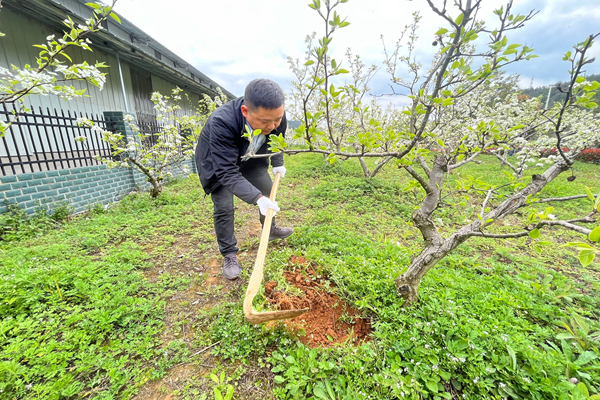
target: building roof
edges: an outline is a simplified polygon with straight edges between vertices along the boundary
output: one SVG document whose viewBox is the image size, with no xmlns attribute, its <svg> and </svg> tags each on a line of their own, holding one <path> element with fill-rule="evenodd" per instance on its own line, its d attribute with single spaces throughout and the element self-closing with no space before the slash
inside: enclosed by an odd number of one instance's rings
<svg viewBox="0 0 600 400">
<path fill-rule="evenodd" d="M 118 55 L 124 60 L 172 82 L 184 89 L 201 94 L 207 94 L 213 97 L 217 94 L 216 90 L 218 86 L 228 98 L 232 99 L 237 97 L 181 58 L 123 17 L 119 15 L 121 25 L 111 18 L 103 25 L 104 30 L 90 35 L 93 47 L 114 55 Z M 64 30 L 65 26 L 62 22 L 69 15 L 74 21 L 81 23 L 92 16 L 92 9 L 85 4 L 91 0 L 4 0 L 2 4 L 28 16 L 37 19 L 58 30 Z"/>
</svg>

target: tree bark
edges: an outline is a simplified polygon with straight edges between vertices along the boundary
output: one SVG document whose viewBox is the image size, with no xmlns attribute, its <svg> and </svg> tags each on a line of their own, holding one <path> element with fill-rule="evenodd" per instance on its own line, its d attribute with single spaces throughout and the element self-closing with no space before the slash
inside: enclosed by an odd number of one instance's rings
<svg viewBox="0 0 600 400">
<path fill-rule="evenodd" d="M 146 168 L 138 161 L 134 157 L 129 157 L 128 160 L 139 168 L 147 177 L 147 181 L 151 183 L 152 187 L 150 190 L 150 195 L 153 199 L 159 196 L 162 191 L 162 184 L 152 174 L 150 170 Z"/>
<path fill-rule="evenodd" d="M 482 217 L 459 229 L 447 238 L 442 238 L 430 216 L 437 207 L 439 201 L 444 170 L 447 166 L 445 159 L 441 156 L 436 156 L 428 185 L 427 195 L 419 209 L 414 212 L 412 217 L 415 225 L 421 232 L 425 241 L 425 249 L 413 259 L 406 272 L 398 277 L 395 282 L 398 293 L 408 303 L 415 303 L 418 299 L 418 290 L 421 280 L 428 271 L 453 250 L 472 236 L 481 236 L 482 230 L 485 226 L 512 214 L 519 208 L 525 205 L 528 197 L 537 194 L 549 183 L 563 172 L 569 169 L 568 165 L 562 160 L 553 165 L 541 175 L 532 175 L 532 182 L 519 192 L 513 195 Z"/>
<path fill-rule="evenodd" d="M 370 177 L 370 172 L 363 157 L 359 157 L 359 159 L 360 165 L 363 171 L 364 177 L 366 178 Z"/>
<path fill-rule="evenodd" d="M 383 158 L 371 172 L 368 177 L 375 177 L 378 172 L 389 162 L 394 158 L 390 156 Z"/>
</svg>

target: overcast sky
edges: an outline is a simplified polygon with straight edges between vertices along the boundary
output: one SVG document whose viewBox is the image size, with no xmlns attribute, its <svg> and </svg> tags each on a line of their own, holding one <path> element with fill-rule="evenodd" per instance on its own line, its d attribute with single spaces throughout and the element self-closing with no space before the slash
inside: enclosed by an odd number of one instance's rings
<svg viewBox="0 0 600 400">
<path fill-rule="evenodd" d="M 242 95 L 245 85 L 254 78 L 263 77 L 276 80 L 287 92 L 294 77 L 287 63 L 287 57 L 304 58 L 306 35 L 316 31 L 319 37 L 323 35 L 324 24 L 316 12 L 307 6 L 308 0 L 226 0 L 220 1 L 166 0 L 118 0 L 116 11 L 158 41 L 236 95 Z M 510 42 L 524 44 L 534 48 L 538 58 L 512 66 L 506 71 L 520 74 L 522 87 L 537 86 L 548 85 L 567 78 L 568 64 L 560 60 L 562 56 L 574 44 L 581 41 L 588 35 L 600 31 L 600 7 L 597 0 L 514 0 L 513 13 L 526 14 L 533 9 L 540 12 L 526 26 L 509 36 Z M 445 22 L 430 10 L 425 0 L 350 0 L 335 9 L 350 22 L 349 26 L 336 32 L 330 53 L 340 62 L 348 46 L 368 64 L 382 65 L 384 57 L 381 35 L 386 39 L 386 46 L 392 46 L 407 23 L 411 21 L 413 12 L 420 12 L 422 18 L 418 35 L 417 56 L 426 67 L 436 49 L 432 45 L 434 34 Z M 372 92 L 379 94 L 389 92 L 389 75 L 382 67 L 372 82 Z M 484 7 L 480 14 L 492 27 L 495 22 L 491 9 L 505 2 L 498 0 L 483 0 Z M 591 54 L 599 59 L 588 68 L 588 74 L 600 72 L 600 43 L 596 43 Z M 453 11 L 455 18 L 460 13 Z M 442 0 L 434 0 L 438 5 Z"/>
</svg>

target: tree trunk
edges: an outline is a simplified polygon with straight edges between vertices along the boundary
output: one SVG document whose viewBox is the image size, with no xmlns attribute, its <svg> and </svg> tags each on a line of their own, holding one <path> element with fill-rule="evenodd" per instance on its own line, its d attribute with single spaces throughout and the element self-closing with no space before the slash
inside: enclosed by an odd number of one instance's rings
<svg viewBox="0 0 600 400">
<path fill-rule="evenodd" d="M 364 158 L 363 157 L 359 157 L 359 161 L 365 178 L 369 178 L 371 175 L 371 174 L 367 166 Z"/>
<path fill-rule="evenodd" d="M 436 156 L 428 184 L 421 178 L 420 182 L 427 192 L 426 196 L 420 208 L 414 211 L 412 218 L 415 225 L 421 232 L 425 241 L 425 249 L 416 257 L 412 261 L 406 272 L 398 277 L 395 282 L 398 293 L 408 304 L 418 302 L 418 290 L 421 280 L 428 271 L 458 246 L 471 237 L 477 235 L 481 236 L 482 229 L 486 226 L 507 216 L 512 214 L 519 208 L 526 204 L 528 196 L 532 197 L 538 193 L 549 183 L 563 172 L 569 169 L 568 165 L 562 160 L 553 165 L 541 175 L 532 175 L 532 182 L 519 192 L 511 196 L 481 218 L 459 229 L 445 240 L 438 231 L 433 221 L 430 217 L 437 206 L 441 192 L 441 185 L 447 166 L 443 156 Z M 417 178 L 416 172 L 408 166 L 407 171 Z"/>
<path fill-rule="evenodd" d="M 154 177 L 151 171 L 143 166 L 139 161 L 132 157 L 128 157 L 129 161 L 138 167 L 142 173 L 144 173 L 147 177 L 147 181 L 153 186 L 150 190 L 150 195 L 153 199 L 159 196 L 162 191 L 162 183 L 161 185 L 162 177 L 157 177 L 159 178 Z"/>
<path fill-rule="evenodd" d="M 411 264 L 406 272 L 398 277 L 395 282 L 398 293 L 409 304 L 417 302 L 418 298 L 418 289 L 421 281 L 425 274 L 434 266 L 461 243 L 469 237 L 465 235 L 454 235 L 444 241 L 439 245 L 434 245 L 427 247 L 416 257 L 412 260 Z"/>
<path fill-rule="evenodd" d="M 153 199 L 159 196 L 162 191 L 162 187 L 154 178 L 153 180 L 149 182 L 153 185 L 152 186 L 150 189 L 150 195 Z"/>
</svg>

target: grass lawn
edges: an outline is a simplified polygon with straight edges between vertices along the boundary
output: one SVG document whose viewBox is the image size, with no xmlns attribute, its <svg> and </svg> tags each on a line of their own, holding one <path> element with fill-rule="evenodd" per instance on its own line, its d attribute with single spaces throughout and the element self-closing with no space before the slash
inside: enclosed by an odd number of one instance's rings
<svg viewBox="0 0 600 400">
<path fill-rule="evenodd" d="M 570 241 L 583 241 L 582 235 L 558 229 L 544 230 L 540 239 L 469 239 L 427 274 L 421 285 L 419 304 L 407 308 L 395 293 L 394 280 L 421 249 L 421 236 L 409 219 L 422 194 L 401 171 L 391 165 L 374 179 L 364 180 L 357 162 L 348 161 L 339 166 L 327 166 L 318 154 L 286 158 L 287 174 L 278 191 L 278 224 L 297 228 L 289 239 L 269 246 L 264 281 L 275 281 L 281 296 L 303 296 L 296 282 L 312 282 L 314 297 L 335 296 L 335 306 L 346 310 L 331 322 L 346 332 L 322 333 L 319 347 L 306 340 L 320 331 L 299 323 L 252 325 L 245 322 L 241 304 L 262 233 L 255 206 L 236 202 L 236 229 L 244 275 L 233 283 L 221 277 L 221 264 L 212 223 L 212 202 L 202 193 L 197 177 L 172 182 L 155 202 L 145 193 L 132 194 L 107 210 L 98 206 L 52 230 L 42 219 L 15 223 L 24 232 L 0 243 L 0 399 L 216 399 L 230 391 L 235 399 L 585 399 L 600 392 L 600 261 L 582 269 L 573 250 L 560 246 Z M 576 181 L 569 182 L 565 173 L 543 191 L 545 197 L 585 194 L 585 187 L 600 193 L 600 166 L 577 163 L 575 169 Z M 483 199 L 470 197 L 438 211 L 444 236 L 476 217 Z M 450 175 L 450 186 L 459 181 L 498 183 L 509 180 L 496 161 L 488 158 Z M 590 200 L 556 203 L 553 213 L 563 220 L 591 211 Z M 498 228 L 498 233 L 526 224 L 528 214 L 512 216 Z M 358 316 L 372 329 L 366 340 L 352 340 Z M 272 307 L 270 294 L 262 293 L 254 300 L 257 310 Z"/>
</svg>

